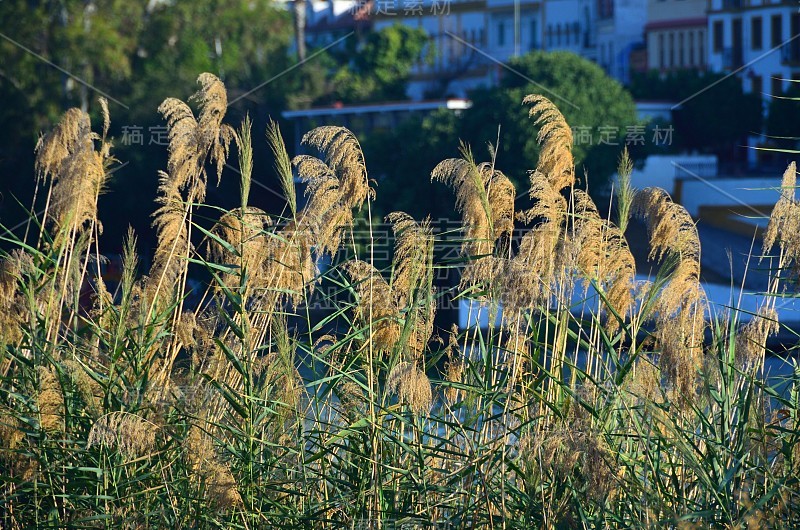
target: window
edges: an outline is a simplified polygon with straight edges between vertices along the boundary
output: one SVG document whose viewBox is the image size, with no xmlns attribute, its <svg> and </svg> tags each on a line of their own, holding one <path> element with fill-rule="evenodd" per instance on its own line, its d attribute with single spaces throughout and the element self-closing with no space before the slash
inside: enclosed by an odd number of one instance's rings
<svg viewBox="0 0 800 530">
<path fill-rule="evenodd" d="M 538 47 L 537 38 L 537 20 L 532 18 L 530 25 L 530 49 L 534 49 Z"/>
<path fill-rule="evenodd" d="M 579 44 L 580 42 L 580 26 L 578 22 L 574 22 L 573 25 L 574 38 L 575 44 Z"/>
<path fill-rule="evenodd" d="M 754 75 L 751 79 L 751 91 L 752 93 L 760 96 L 763 92 L 763 80 L 762 76 L 758 75 Z"/>
<path fill-rule="evenodd" d="M 781 45 L 783 40 L 782 31 L 782 15 L 773 15 L 771 18 L 771 46 L 776 47 Z"/>
<path fill-rule="evenodd" d="M 665 68 L 666 64 L 665 63 L 665 43 L 664 34 L 660 33 L 658 36 L 659 43 L 658 47 L 659 57 L 658 67 L 661 69 Z"/>
<path fill-rule="evenodd" d="M 684 33 L 680 32 L 678 35 L 679 57 L 679 66 L 682 67 L 684 66 L 685 55 L 684 50 Z"/>
<path fill-rule="evenodd" d="M 551 25 L 548 25 L 546 32 L 546 37 L 547 47 L 550 48 L 553 46 L 553 42 L 552 27 Z"/>
<path fill-rule="evenodd" d="M 486 37 L 485 30 L 483 27 L 479 28 L 479 41 L 481 46 L 485 46 L 486 44 Z"/>
<path fill-rule="evenodd" d="M 782 82 L 780 74 L 772 75 L 771 82 L 771 96 L 777 96 L 782 95 L 783 91 Z"/>
<path fill-rule="evenodd" d="M 695 37 L 694 32 L 689 31 L 688 34 L 688 66 L 693 66 L 694 64 Z"/>
<path fill-rule="evenodd" d="M 723 48 L 724 36 L 724 30 L 722 21 L 715 21 L 713 25 L 713 51 L 716 53 L 721 53 Z"/>
<path fill-rule="evenodd" d="M 698 32 L 698 65 L 702 67 L 705 63 L 704 58 L 705 60 L 705 36 L 702 30 Z"/>
<path fill-rule="evenodd" d="M 498 23 L 497 30 L 498 30 L 497 37 L 497 43 L 499 47 L 501 47 L 505 46 L 505 23 L 501 21 L 501 22 Z"/>
<path fill-rule="evenodd" d="M 561 26 L 559 23 L 556 28 L 556 44 L 557 46 L 561 46 L 561 37 L 562 33 Z"/>
<path fill-rule="evenodd" d="M 674 33 L 669 33 L 669 67 L 671 68 L 675 66 L 675 42 Z"/>
<path fill-rule="evenodd" d="M 758 50 L 762 49 L 763 45 L 763 22 L 762 17 L 753 17 L 751 20 L 751 46 L 753 50 Z"/>
</svg>

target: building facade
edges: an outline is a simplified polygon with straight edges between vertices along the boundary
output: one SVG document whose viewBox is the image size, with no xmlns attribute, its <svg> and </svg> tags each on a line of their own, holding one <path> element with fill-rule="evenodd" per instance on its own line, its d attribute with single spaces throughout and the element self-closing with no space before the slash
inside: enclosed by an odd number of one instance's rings
<svg viewBox="0 0 800 530">
<path fill-rule="evenodd" d="M 547 0 L 544 4 L 542 26 L 544 30 L 544 49 L 549 51 L 558 50 L 570 51 L 591 60 L 596 60 L 596 41 L 597 37 L 596 16 L 597 0 Z"/>
<path fill-rule="evenodd" d="M 432 53 L 428 61 L 414 68 L 408 89 L 408 96 L 416 100 L 453 97 L 465 97 L 468 91 L 479 86 L 490 86 L 496 82 L 503 64 L 513 57 L 541 47 L 542 40 L 541 23 L 541 3 L 537 0 L 422 0 L 399 0 L 383 10 L 377 3 L 373 15 L 374 27 L 377 31 L 386 26 L 399 23 L 425 30 L 431 39 Z"/>
<path fill-rule="evenodd" d="M 597 0 L 596 20 L 597 30 L 597 61 L 606 71 L 610 75 L 620 81 L 626 83 L 630 80 L 630 54 L 644 45 L 644 30 L 647 20 L 647 0 Z"/>
<path fill-rule="evenodd" d="M 709 0 L 648 0 L 647 9 L 647 22 L 645 29 L 647 48 L 647 68 L 664 72 L 680 69 L 691 69 L 704 70 L 708 68 L 707 8 Z"/>
<path fill-rule="evenodd" d="M 800 13 L 796 2 L 760 0 L 711 0 L 708 13 L 709 51 L 709 65 L 712 70 L 722 72 L 734 72 L 742 79 L 744 91 L 763 94 L 767 97 L 782 94 L 788 87 L 791 80 L 800 80 Z"/>
</svg>

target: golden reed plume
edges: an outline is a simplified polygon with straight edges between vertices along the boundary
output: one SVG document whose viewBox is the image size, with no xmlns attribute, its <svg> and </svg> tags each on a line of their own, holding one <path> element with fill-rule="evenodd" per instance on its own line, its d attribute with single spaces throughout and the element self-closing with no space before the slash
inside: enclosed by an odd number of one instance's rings
<svg viewBox="0 0 800 530">
<path fill-rule="evenodd" d="M 523 235 L 517 253 L 510 261 L 505 272 L 503 293 L 504 303 L 514 312 L 536 306 L 550 295 L 562 253 L 556 250 L 563 240 L 568 207 L 566 199 L 550 183 L 546 175 L 538 171 L 533 171 L 530 176 L 530 197 L 536 202 L 532 208 L 517 215 L 520 220 L 527 223 L 538 223 Z"/>
<path fill-rule="evenodd" d="M 368 263 L 360 260 L 351 260 L 344 265 L 344 269 L 350 277 L 353 282 L 352 286 L 358 299 L 356 309 L 356 319 L 363 324 L 371 327 L 371 339 L 375 350 L 379 352 L 386 352 L 391 350 L 400 338 L 399 312 L 389 286 L 375 267 Z"/>
<path fill-rule="evenodd" d="M 503 238 L 508 239 L 513 231 L 515 189 L 510 180 L 490 163 L 475 164 L 471 151 L 467 147 L 462 145 L 462 158 L 444 160 L 435 167 L 431 175 L 431 180 L 441 182 L 451 187 L 456 192 L 456 208 L 462 215 L 462 229 L 464 233 L 464 240 L 462 244 L 462 254 L 470 258 L 462 274 L 462 285 L 489 284 L 502 271 L 502 263 L 495 255 L 497 241 Z"/>
<path fill-rule="evenodd" d="M 781 195 L 770 216 L 769 223 L 763 237 L 763 249 L 765 254 L 770 252 L 776 243 L 779 243 L 782 256 L 781 268 L 792 267 L 792 271 L 796 276 L 800 271 L 800 229 L 800 205 L 795 198 L 796 178 L 796 165 L 793 161 L 784 172 L 781 187 Z"/>
<path fill-rule="evenodd" d="M 397 395 L 400 402 L 406 404 L 415 414 L 427 414 L 430 410 L 432 403 L 432 389 L 430 381 L 424 372 L 413 362 L 400 362 L 392 369 L 387 378 L 386 387 L 389 392 Z"/>
<path fill-rule="evenodd" d="M 101 98 L 100 103 L 104 126 L 102 136 L 92 132 L 89 115 L 77 108 L 69 109 L 51 132 L 39 140 L 36 147 L 36 168 L 39 178 L 45 181 L 49 178 L 52 184 L 49 211 L 50 217 L 57 227 L 66 231 L 64 237 L 71 237 L 71 232 L 78 231 L 86 221 L 95 221 L 99 232 L 103 230 L 97 221 L 97 200 L 106 181 L 106 165 L 113 160 L 110 156 L 111 143 L 105 141 L 110 123 L 106 100 Z M 100 141 L 99 150 L 95 151 L 95 141 Z"/>
<path fill-rule="evenodd" d="M 576 264 L 581 275 L 590 280 L 595 280 L 604 291 L 607 304 L 623 319 L 631 310 L 634 303 L 635 261 L 623 234 L 615 225 L 600 217 L 598 210 L 588 193 L 577 189 L 572 191 L 575 214 L 573 244 L 575 248 Z M 619 328 L 619 321 L 611 315 L 607 315 L 606 325 L 611 333 Z"/>
<path fill-rule="evenodd" d="M 391 224 L 396 237 L 394 253 L 394 277 L 390 288 L 399 309 L 406 308 L 405 317 L 405 328 L 409 329 L 406 340 L 408 356 L 411 360 L 417 361 L 421 359 L 424 350 L 432 334 L 436 305 L 433 295 L 433 268 L 432 264 L 433 238 L 429 220 L 418 223 L 410 216 L 403 212 L 393 212 L 385 218 Z"/>
<path fill-rule="evenodd" d="M 152 300 L 164 285 L 169 291 L 174 289 L 186 263 L 178 257 L 189 250 L 187 222 L 192 204 L 205 198 L 207 179 L 205 165 L 208 160 L 216 164 L 218 181 L 229 150 L 229 145 L 235 134 L 232 128 L 221 123 L 227 108 L 227 99 L 223 83 L 212 74 L 204 73 L 197 78 L 201 89 L 189 99 L 199 101 L 200 112 L 197 120 L 187 104 L 175 98 L 168 98 L 159 106 L 159 110 L 166 119 L 169 132 L 169 151 L 167 172 L 159 171 L 159 195 L 156 201 L 160 206 L 153 215 L 153 225 L 157 232 L 158 242 L 150 272 L 146 299 Z"/>
<path fill-rule="evenodd" d="M 572 131 L 558 108 L 546 97 L 536 94 L 532 94 L 524 97 L 523 104 L 533 105 L 528 113 L 532 117 L 536 116 L 534 124 L 541 127 L 538 134 L 537 139 L 541 149 L 536 171 L 546 175 L 553 188 L 560 190 L 574 184 L 575 180 L 574 162 L 571 150 L 573 145 L 573 138 Z"/>
<path fill-rule="evenodd" d="M 659 188 L 646 188 L 636 192 L 632 206 L 632 212 L 646 220 L 650 239 L 650 257 L 660 259 L 666 255 L 677 262 L 668 282 L 659 294 L 656 309 L 657 337 L 661 350 L 661 367 L 680 394 L 687 397 L 695 394 L 698 371 L 702 365 L 704 333 L 706 328 L 705 313 L 705 296 L 700 281 L 700 242 L 695 223 L 684 207 L 673 202 L 667 193 Z"/>
</svg>

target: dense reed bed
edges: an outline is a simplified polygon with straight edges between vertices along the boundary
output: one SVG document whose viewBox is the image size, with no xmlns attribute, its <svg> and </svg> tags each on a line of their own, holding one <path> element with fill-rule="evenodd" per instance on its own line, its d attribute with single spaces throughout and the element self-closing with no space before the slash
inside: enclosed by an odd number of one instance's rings
<svg viewBox="0 0 800 530">
<path fill-rule="evenodd" d="M 0 276 L 0 525 L 4 528 L 467 528 L 678 527 L 762 528 L 800 526 L 800 367 L 778 389 L 760 379 L 768 337 L 778 329 L 773 300 L 790 292 L 800 263 L 800 205 L 794 197 L 795 167 L 790 165 L 764 240 L 775 260 L 769 302 L 743 324 L 735 308 L 723 315 L 710 312 L 700 280 L 700 244 L 694 223 L 685 210 L 660 189 L 636 189 L 630 181 L 631 161 L 623 153 L 612 221 L 576 182 L 571 130 L 556 107 L 541 95 L 525 98 L 542 155 L 530 173 L 529 210 L 515 211 L 516 188 L 500 170 L 503 160 L 478 161 L 469 149 L 431 169 L 432 186 L 451 186 L 462 221 L 460 263 L 436 263 L 439 238 L 429 223 L 396 211 L 383 220 L 372 219 L 373 189 L 357 138 L 343 127 L 317 127 L 303 138 L 311 153 L 289 160 L 277 124 L 268 128 L 267 141 L 288 206 L 280 217 L 249 203 L 254 148 L 248 119 L 235 128 L 225 124 L 226 90 L 216 76 L 202 74 L 196 112 L 179 99 L 167 99 L 159 108 L 169 127 L 169 156 L 153 218 L 159 241 L 147 271 L 141 265 L 134 233 L 124 242 L 122 277 L 113 290 L 103 283 L 97 202 L 113 160 L 106 103 L 100 134 L 93 131 L 88 114 L 71 109 L 37 147 L 36 187 L 47 206 L 3 258 Z M 632 215 L 643 219 L 649 230 L 651 253 L 662 269 L 651 281 L 639 282 L 625 232 Z M 355 245 L 352 226 L 361 217 L 370 228 L 385 221 L 395 233 L 392 266 L 380 268 L 370 246 Z M 242 204 L 229 212 L 204 202 L 210 176 L 223 179 L 237 155 Z M 437 329 L 433 320 L 442 300 L 471 299 L 470 321 L 488 313 L 488 327 Z M 195 308 L 184 303 L 191 270 L 203 270 L 212 280 Z M 453 289 L 435 287 L 435 271 L 459 266 L 461 283 Z M 322 281 L 337 287 L 321 296 L 329 311 L 311 311 L 309 301 Z M 219 220 L 210 230 L 197 221 L 212 215 Z M 295 176 L 303 183 L 304 197 L 295 195 Z M 576 311 L 575 296 L 589 298 Z"/>
</svg>

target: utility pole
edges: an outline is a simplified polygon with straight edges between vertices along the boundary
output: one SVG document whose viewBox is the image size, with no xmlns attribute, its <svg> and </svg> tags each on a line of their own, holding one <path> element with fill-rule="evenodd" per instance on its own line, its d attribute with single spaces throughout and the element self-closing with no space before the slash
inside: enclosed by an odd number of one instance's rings
<svg viewBox="0 0 800 530">
<path fill-rule="evenodd" d="M 521 49 L 520 42 L 521 38 L 520 17 L 520 0 L 514 0 L 514 55 L 519 57 Z"/>
<path fill-rule="evenodd" d="M 298 58 L 299 61 L 304 61 L 306 57 L 305 28 L 306 24 L 306 4 L 305 0 L 293 0 L 293 17 L 295 38 Z"/>
</svg>

